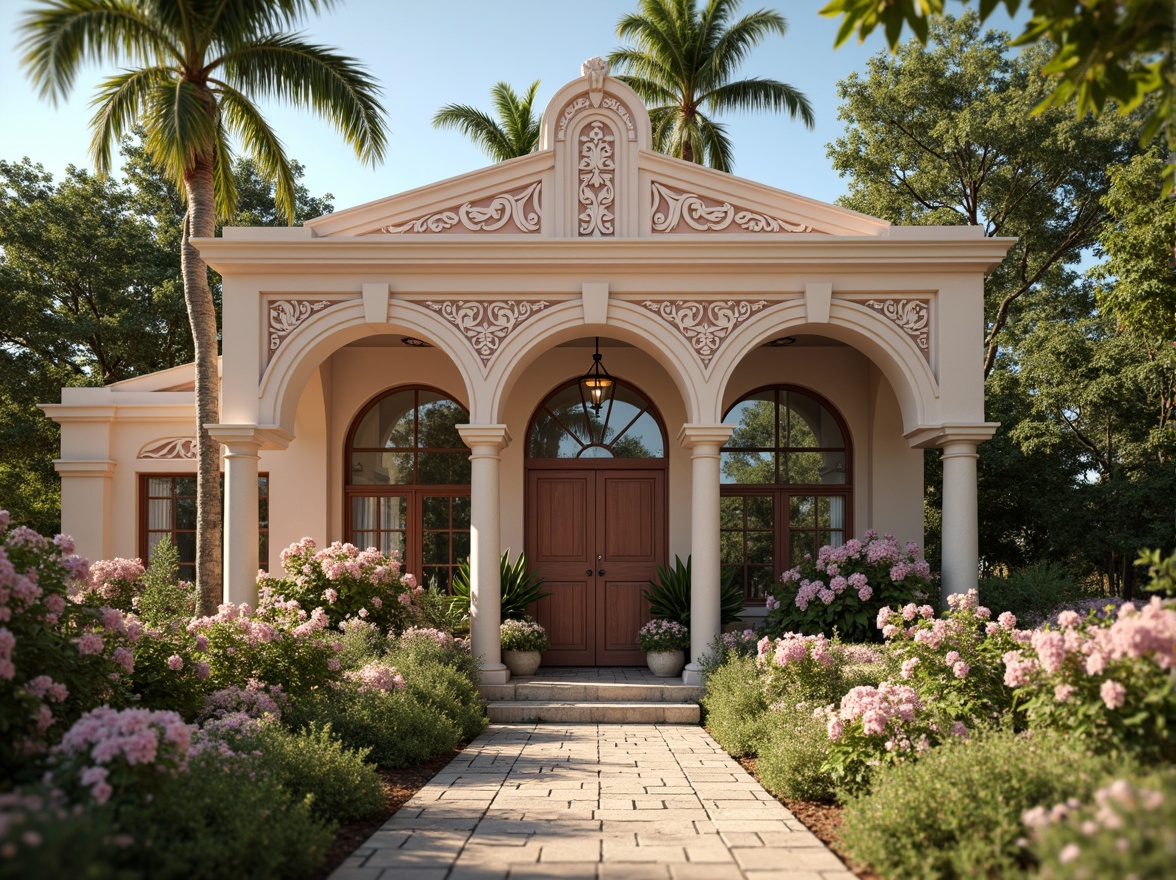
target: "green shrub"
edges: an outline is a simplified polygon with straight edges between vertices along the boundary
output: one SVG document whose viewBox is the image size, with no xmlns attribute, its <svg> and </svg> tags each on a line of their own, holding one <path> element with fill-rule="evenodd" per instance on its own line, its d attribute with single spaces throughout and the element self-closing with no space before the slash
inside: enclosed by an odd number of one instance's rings
<svg viewBox="0 0 1176 880">
<path fill-rule="evenodd" d="M 735 756 L 752 755 L 757 753 L 766 735 L 768 704 L 762 673 L 753 658 L 736 656 L 721 666 L 706 679 L 706 690 L 701 702 L 705 715 L 705 723 L 712 736 L 729 753 Z"/>
<path fill-rule="evenodd" d="M 262 724 L 255 740 L 255 746 L 260 752 L 258 768 L 260 772 L 273 777 L 299 801 L 311 796 L 310 805 L 313 816 L 320 820 L 353 821 L 371 816 L 383 808 L 385 800 L 382 784 L 372 765 L 366 763 L 367 751 L 348 748 L 335 736 L 329 725 L 312 724 L 300 731 L 292 732 L 276 724 Z"/>
<path fill-rule="evenodd" d="M 195 584 L 178 580 L 178 551 L 167 535 L 154 547 L 151 561 L 140 579 L 138 593 L 133 603 L 134 612 L 147 626 L 158 629 L 167 629 L 185 626 L 197 610 L 197 592 Z"/>
<path fill-rule="evenodd" d="M 825 722 L 814 716 L 810 708 L 800 709 L 785 709 L 771 713 L 770 720 L 764 725 L 767 732 L 759 748 L 756 770 L 764 786 L 775 795 L 792 799 L 815 801 L 828 801 L 833 799 L 835 793 L 833 779 L 820 769 L 828 754 L 828 739 Z"/>
<path fill-rule="evenodd" d="M 220 880 L 229 874 L 254 880 L 297 878 L 315 875 L 333 839 L 334 827 L 317 821 L 311 815 L 310 798 L 296 799 L 276 780 L 263 774 L 249 774 L 212 751 L 191 760 L 189 772 L 176 774 L 150 803 L 141 800 L 122 811 L 122 825 L 134 841 L 122 855 L 126 866 L 154 880 Z"/>
<path fill-rule="evenodd" d="M 76 812 L 64 809 L 60 796 L 16 792 L 7 795 L 3 813 L 5 821 L 0 837 L 0 880 L 30 880 L 34 878 L 77 878 L 81 880 L 128 880 L 135 877 L 133 873 L 114 864 L 119 847 L 114 843 L 113 809 L 94 807 Z"/>
<path fill-rule="evenodd" d="M 459 649 L 448 649 L 423 639 L 402 639 L 401 645 L 389 651 L 387 658 L 403 675 L 406 686 L 405 693 L 432 712 L 441 715 L 453 723 L 463 741 L 472 739 L 484 729 L 487 723 L 482 701 L 476 684 L 478 672 L 475 660 Z"/>
<path fill-rule="evenodd" d="M 1086 799 L 1113 769 L 1122 767 L 1122 760 L 1091 754 L 1080 745 L 1054 735 L 1015 736 L 1009 732 L 996 732 L 969 742 L 950 742 L 927 753 L 918 760 L 879 768 L 869 794 L 847 801 L 839 838 L 855 861 L 870 865 L 882 878 L 963 878 L 1020 876 L 1018 839 L 1026 834 L 1020 820 L 1024 811 L 1039 804 L 1053 804 L 1071 797 Z"/>
<path fill-rule="evenodd" d="M 991 610 L 994 618 L 1005 611 L 1010 612 L 1017 616 L 1023 626 L 1033 625 L 1042 621 L 1058 606 L 1075 602 L 1096 595 L 1065 567 L 1051 561 L 1040 561 L 1009 572 L 1007 577 L 992 576 L 981 579 L 979 586 L 980 602 Z"/>
</svg>

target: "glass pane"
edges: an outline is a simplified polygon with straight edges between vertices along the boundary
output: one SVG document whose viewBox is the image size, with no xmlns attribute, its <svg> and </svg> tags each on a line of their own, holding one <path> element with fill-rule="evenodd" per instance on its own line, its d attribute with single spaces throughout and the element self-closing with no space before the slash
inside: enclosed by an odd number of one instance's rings
<svg viewBox="0 0 1176 880">
<path fill-rule="evenodd" d="M 748 568 L 748 576 L 749 588 L 744 594 L 749 598 L 762 598 L 767 595 L 775 580 L 772 568 L 768 567 L 753 566 Z"/>
<path fill-rule="evenodd" d="M 817 552 L 812 532 L 800 532 L 792 531 L 789 538 L 789 568 L 794 567 L 802 562 L 805 554 L 810 554 L 815 557 Z"/>
<path fill-rule="evenodd" d="M 403 532 L 397 531 L 380 533 L 380 538 L 378 546 L 380 550 L 383 554 L 388 556 L 395 555 L 402 559 L 404 558 L 405 542 L 405 537 Z"/>
<path fill-rule="evenodd" d="M 820 469 L 823 452 L 787 452 L 782 455 L 782 465 L 780 475 L 780 482 L 788 484 L 816 485 L 821 483 Z"/>
<path fill-rule="evenodd" d="M 181 498 L 176 500 L 176 528 L 183 529 L 196 529 L 197 525 L 197 506 L 195 498 Z"/>
<path fill-rule="evenodd" d="M 265 496 L 259 498 L 259 528 L 264 529 L 268 529 L 268 519 L 269 501 Z"/>
<path fill-rule="evenodd" d="M 605 447 L 594 445 L 584 447 L 580 453 L 579 457 L 586 459 L 606 459 L 613 458 L 612 452 Z"/>
<path fill-rule="evenodd" d="M 774 542 L 772 533 L 764 532 L 752 532 L 747 534 L 747 562 L 754 564 L 772 565 L 773 560 Z"/>
<path fill-rule="evenodd" d="M 414 407 L 415 391 L 407 390 L 384 397 L 364 415 L 353 436 L 352 448 L 411 448 L 414 444 L 415 411 Z"/>
<path fill-rule="evenodd" d="M 720 532 L 720 554 L 721 562 L 725 564 L 741 564 L 745 561 L 744 554 L 744 536 L 742 532 Z"/>
<path fill-rule="evenodd" d="M 259 535 L 259 567 L 264 570 L 269 570 L 269 547 L 268 534 L 262 531 Z"/>
<path fill-rule="evenodd" d="M 528 455 L 533 458 L 561 458 L 574 457 L 579 451 L 581 444 L 566 432 L 563 426 L 548 411 L 544 410 L 536 417 L 532 430 Z"/>
<path fill-rule="evenodd" d="M 174 479 L 174 491 L 176 496 L 183 496 L 196 497 L 197 491 L 197 481 L 195 477 L 178 477 Z"/>
<path fill-rule="evenodd" d="M 845 452 L 841 451 L 818 453 L 821 457 L 820 482 L 826 485 L 843 485 L 846 481 L 846 473 Z"/>
<path fill-rule="evenodd" d="M 733 570 L 735 571 L 735 581 L 742 589 L 746 596 L 746 569 L 741 566 L 723 566 L 722 571 L 723 575 L 727 575 L 727 573 Z"/>
<path fill-rule="evenodd" d="M 452 505 L 453 527 L 468 529 L 470 526 L 470 500 L 469 496 L 457 496 L 452 499 Z"/>
<path fill-rule="evenodd" d="M 844 529 L 844 516 L 845 498 L 841 496 L 818 496 L 819 526 L 835 529 Z"/>
<path fill-rule="evenodd" d="M 614 417 L 612 424 L 620 424 L 624 432 L 613 444 L 614 456 L 620 458 L 662 458 L 665 454 L 662 433 L 656 420 L 651 413 L 645 412 L 631 425 L 625 429 L 625 422 L 617 423 Z"/>
<path fill-rule="evenodd" d="M 171 478 L 167 477 L 148 478 L 148 496 L 153 497 L 171 497 L 173 490 L 173 482 Z"/>
<path fill-rule="evenodd" d="M 729 410 L 724 419 L 724 423 L 734 423 L 736 427 L 726 446 L 730 448 L 776 448 L 775 423 L 775 410 L 774 391 L 764 391 L 751 396 L 741 401 Z"/>
<path fill-rule="evenodd" d="M 422 572 L 422 576 L 418 580 L 419 583 L 429 589 L 437 589 L 443 592 L 448 592 L 450 573 L 449 567 L 433 567 L 425 566 Z"/>
<path fill-rule="evenodd" d="M 468 412 L 461 405 L 447 397 L 433 392 L 423 390 L 418 392 L 418 446 L 422 448 L 443 449 L 464 449 L 464 444 L 456 428 L 456 424 L 467 424 L 469 419 Z"/>
<path fill-rule="evenodd" d="M 351 502 L 351 525 L 353 533 L 376 528 L 378 524 L 377 513 L 378 497 L 352 497 Z M 353 538 L 351 542 L 359 546 L 359 542 Z"/>
<path fill-rule="evenodd" d="M 386 496 L 379 499 L 380 520 L 379 527 L 383 530 L 402 530 L 406 527 L 407 511 L 407 498 L 403 496 Z"/>
<path fill-rule="evenodd" d="M 743 515 L 744 505 L 744 497 L 722 497 L 720 501 L 720 528 L 725 529 L 742 529 L 744 525 Z"/>
<path fill-rule="evenodd" d="M 161 529 L 169 530 L 174 527 L 173 516 L 173 503 L 169 500 L 149 500 L 148 505 L 148 529 L 152 530 Z"/>
<path fill-rule="evenodd" d="M 147 560 L 150 561 L 154 559 L 157 547 L 160 542 L 171 537 L 168 533 L 162 532 L 152 532 L 148 534 L 148 541 Z"/>
<path fill-rule="evenodd" d="M 747 500 L 747 527 L 754 529 L 771 529 L 774 525 L 774 498 L 770 496 L 749 496 Z"/>
<path fill-rule="evenodd" d="M 417 483 L 427 485 L 468 485 L 471 480 L 471 464 L 468 450 L 459 452 L 422 452 L 419 455 Z"/>
<path fill-rule="evenodd" d="M 785 393 L 785 406 L 788 412 L 787 422 L 789 430 L 787 435 L 782 435 L 782 445 L 792 448 L 823 447 L 843 448 L 845 444 L 840 428 L 830 412 L 815 399 L 799 392 L 791 391 Z"/>
<path fill-rule="evenodd" d="M 258 476 L 258 489 L 259 497 L 265 498 L 268 497 L 269 491 L 269 480 L 268 476 Z"/>
<path fill-rule="evenodd" d="M 457 531 L 452 533 L 453 561 L 454 564 L 459 564 L 469 558 L 470 554 L 470 533 L 467 531 Z"/>
<path fill-rule="evenodd" d="M 192 532 L 179 532 L 174 535 L 174 540 L 178 553 L 178 557 L 181 564 L 194 564 L 196 557 L 196 535 Z"/>
<path fill-rule="evenodd" d="M 422 498 L 422 521 L 424 529 L 448 529 L 450 525 L 450 498 L 442 496 L 434 496 Z"/>
<path fill-rule="evenodd" d="M 789 524 L 792 529 L 807 528 L 815 528 L 817 524 L 815 518 L 815 497 L 794 495 L 790 497 Z"/>
<path fill-rule="evenodd" d="M 721 451 L 721 482 L 725 484 L 770 484 L 775 482 L 775 454 L 770 452 L 741 451 Z"/>
<path fill-rule="evenodd" d="M 351 534 L 350 542 L 355 546 L 361 549 L 377 546 L 379 541 L 378 533 L 373 531 L 357 531 L 353 530 Z"/>
<path fill-rule="evenodd" d="M 450 560 L 450 549 L 449 532 L 424 532 L 422 536 L 422 560 L 424 565 L 448 564 Z"/>
<path fill-rule="evenodd" d="M 414 453 L 400 453 L 362 452 L 351 454 L 351 464 L 348 474 L 348 483 L 352 485 L 388 485 L 411 484 L 414 478 L 413 473 Z"/>
</svg>

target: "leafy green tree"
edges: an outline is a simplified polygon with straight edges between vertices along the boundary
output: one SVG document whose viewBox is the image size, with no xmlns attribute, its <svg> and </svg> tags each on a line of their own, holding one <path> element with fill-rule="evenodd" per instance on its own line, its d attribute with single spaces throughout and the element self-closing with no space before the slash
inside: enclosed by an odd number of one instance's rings
<svg viewBox="0 0 1176 880">
<path fill-rule="evenodd" d="M 1052 82 L 1052 89 L 1041 101 L 1036 110 L 1073 103 L 1077 117 L 1092 112 L 1100 115 L 1109 102 L 1117 103 L 1120 113 L 1131 112 L 1155 95 L 1141 136 L 1144 144 L 1166 127 L 1169 151 L 1176 147 L 1176 129 L 1171 124 L 1173 93 L 1176 88 L 1176 73 L 1171 62 L 1176 25 L 1171 0 L 1027 0 L 979 0 L 979 17 L 982 22 L 1002 4 L 1010 16 L 1016 15 L 1025 4 L 1032 14 L 1020 36 L 1008 45 L 1023 46 L 1046 40 L 1052 53 L 1041 72 Z M 905 25 L 909 25 L 920 41 L 926 43 L 931 22 L 945 11 L 944 0 L 831 0 L 820 14 L 843 19 L 835 44 L 840 47 L 856 30 L 862 40 L 882 25 L 889 46 L 896 49 Z M 1168 164 L 1166 191 L 1171 189 L 1173 166 Z"/>
<path fill-rule="evenodd" d="M 440 129 L 457 129 L 497 163 L 526 155 L 537 150 L 540 136 L 541 114 L 536 111 L 535 100 L 540 81 L 536 80 L 520 96 L 507 82 L 498 82 L 490 89 L 494 110 L 493 115 L 470 105 L 460 104 L 447 104 L 438 110 L 432 121 L 434 127 Z"/>
<path fill-rule="evenodd" d="M 733 166 L 733 148 L 725 128 L 712 117 L 727 111 L 760 111 L 785 112 L 811 129 L 815 118 L 807 97 L 790 85 L 770 78 L 733 79 L 737 69 L 754 47 L 773 34 L 784 36 L 788 30 L 785 18 L 773 10 L 759 10 L 733 21 L 740 0 L 708 0 L 700 8 L 694 0 L 640 0 L 638 12 L 625 15 L 617 25 L 617 36 L 632 43 L 610 52 L 609 63 L 623 74 L 617 77 L 631 87 L 649 107 L 655 149 L 668 155 L 729 172 Z"/>
<path fill-rule="evenodd" d="M 927 48 L 913 41 L 900 47 L 893 57 L 883 53 L 871 59 L 865 75 L 852 74 L 838 85 L 846 131 L 827 151 L 839 173 L 849 177 L 849 195 L 838 200 L 848 207 L 901 224 L 979 225 L 988 236 L 1016 236 L 1010 255 L 986 277 L 985 375 L 994 369 L 1004 329 L 1027 293 L 1045 284 L 1061 285 L 1066 273 L 1096 241 L 1109 212 L 1102 201 L 1110 186 L 1108 168 L 1129 158 L 1136 149 L 1138 126 L 1134 119 L 1114 116 L 1076 118 L 1056 108 L 1035 116 L 1030 114 L 1049 88 L 1040 74 L 1049 52 L 1036 46 L 1013 58 L 1005 52 L 1006 35 L 991 31 L 981 36 L 977 16 L 972 12 L 958 19 L 948 17 L 931 22 Z"/>
<path fill-rule="evenodd" d="M 212 614 L 222 598 L 219 450 L 206 429 L 219 421 L 216 310 L 205 264 L 192 240 L 214 236 L 216 219 L 235 215 L 238 192 L 232 173 L 232 137 L 238 138 L 266 177 L 275 180 L 278 210 L 291 219 L 295 201 L 295 171 L 256 102 L 274 97 L 314 111 L 330 121 L 362 160 L 373 164 L 382 159 L 386 140 L 378 87 L 355 60 L 281 30 L 301 21 L 309 11 L 332 8 L 334 0 L 234 0 L 228 4 L 198 0 L 41 0 L 25 15 L 20 26 L 24 67 L 41 96 L 54 99 L 69 96 L 80 68 L 88 62 L 122 64 L 121 71 L 103 81 L 94 100 L 92 154 L 99 174 L 109 171 L 113 148 L 137 123 L 144 128 L 146 151 L 184 193 L 187 208 L 180 238 L 183 287 L 195 345 L 198 484 L 197 580 L 201 614 Z"/>
</svg>

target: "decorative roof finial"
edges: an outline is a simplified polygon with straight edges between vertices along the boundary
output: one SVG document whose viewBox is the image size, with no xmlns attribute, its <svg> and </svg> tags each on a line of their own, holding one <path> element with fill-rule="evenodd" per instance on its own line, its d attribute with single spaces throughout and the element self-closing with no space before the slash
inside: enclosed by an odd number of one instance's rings
<svg viewBox="0 0 1176 880">
<path fill-rule="evenodd" d="M 587 60 L 581 65 L 581 74 L 589 78 L 589 97 L 593 107 L 599 107 L 603 96 L 604 79 L 609 75 L 609 66 L 607 61 L 598 56 Z"/>
</svg>

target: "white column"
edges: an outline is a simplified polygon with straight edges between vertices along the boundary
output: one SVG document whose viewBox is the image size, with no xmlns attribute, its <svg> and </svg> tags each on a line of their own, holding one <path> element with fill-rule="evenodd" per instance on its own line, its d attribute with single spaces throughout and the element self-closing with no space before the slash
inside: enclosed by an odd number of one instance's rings
<svg viewBox="0 0 1176 880">
<path fill-rule="evenodd" d="M 471 452 L 471 547 L 470 564 L 472 653 L 480 659 L 482 684 L 505 684 L 511 675 L 501 661 L 500 628 L 501 623 L 500 538 L 500 509 L 499 476 L 500 452 L 511 440 L 505 424 L 458 425 L 457 429 Z"/>
<path fill-rule="evenodd" d="M 225 484 L 223 496 L 223 588 L 224 602 L 257 604 L 257 590 L 259 519 L 258 501 L 259 452 L 263 448 L 285 448 L 293 437 L 282 430 L 251 425 L 210 425 L 209 434 L 225 448 L 224 458 Z"/>
<path fill-rule="evenodd" d="M 942 497 L 942 563 L 941 596 L 942 605 L 946 607 L 947 596 L 954 593 L 964 593 L 978 587 L 978 552 L 977 443 L 973 440 L 946 439 L 939 444 L 942 451 L 943 484 Z"/>
<path fill-rule="evenodd" d="M 683 674 L 685 684 L 702 684 L 699 662 L 721 630 L 720 593 L 720 448 L 731 436 L 734 426 L 686 424 L 682 428 L 678 438 L 682 446 L 691 450 L 692 474 L 691 509 L 691 578 L 690 657 Z"/>
</svg>

